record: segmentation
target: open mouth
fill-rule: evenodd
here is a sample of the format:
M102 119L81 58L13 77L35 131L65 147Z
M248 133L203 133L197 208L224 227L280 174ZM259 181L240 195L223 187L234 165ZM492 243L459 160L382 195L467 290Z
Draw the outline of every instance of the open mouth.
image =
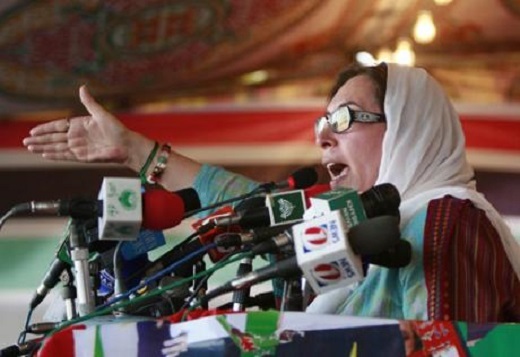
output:
M348 170L348 166L344 164L338 163L329 163L328 165L327 163L327 168L331 177L333 180L338 178L347 174Z

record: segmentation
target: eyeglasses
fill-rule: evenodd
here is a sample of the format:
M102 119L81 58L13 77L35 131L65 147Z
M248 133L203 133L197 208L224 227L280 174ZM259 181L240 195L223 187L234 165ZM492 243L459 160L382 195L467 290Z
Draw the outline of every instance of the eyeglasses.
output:
M384 114L380 114L362 111L353 110L345 104L343 104L334 111L323 116L317 119L315 123L315 132L316 136L324 130L327 123L333 132L338 134L347 131L352 126L353 122L371 123L384 122L385 118Z

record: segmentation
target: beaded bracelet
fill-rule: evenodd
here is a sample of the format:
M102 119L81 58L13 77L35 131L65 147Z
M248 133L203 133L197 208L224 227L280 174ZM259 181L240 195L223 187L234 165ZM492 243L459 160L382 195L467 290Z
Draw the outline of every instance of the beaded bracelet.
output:
M141 183L144 184L147 182L146 176L146 172L147 172L151 163L156 155L159 148L159 142L155 141L153 149L152 149L147 158L145 163L142 167L139 172L140 180L141 178Z
M147 176L147 182L151 184L157 184L160 179L166 167L169 156L171 152L171 146L166 143L161 146L158 158L155 166L152 172Z

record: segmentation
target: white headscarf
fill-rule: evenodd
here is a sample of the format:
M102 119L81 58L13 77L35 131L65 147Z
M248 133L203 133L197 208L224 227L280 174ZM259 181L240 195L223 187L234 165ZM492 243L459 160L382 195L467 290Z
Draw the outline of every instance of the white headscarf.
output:
M520 244L514 239L509 228L484 196L476 191L473 170L466 161L465 139L457 113L442 89L438 84L424 69L388 64L387 87L384 102L384 111L387 121L387 127L383 141L382 159L376 184L393 183L401 194L401 229L405 226L417 211L427 206L430 200L448 195L462 199L469 199L479 208L483 210L500 235L505 251L517 275L520 280ZM349 289L338 289L318 296L308 308L307 312L334 313L345 300L349 293Z
M383 142L382 159L376 184L390 182L398 188L402 201L400 208L403 228L416 212L433 199L442 197L448 194L461 199L469 199L479 208L483 210L500 235L505 251L520 279L520 244L514 239L509 228L491 204L475 189L474 172L467 162L465 150L465 139L458 115L448 98L437 83L424 69L388 64L387 88L384 103L384 110L387 120L387 127Z

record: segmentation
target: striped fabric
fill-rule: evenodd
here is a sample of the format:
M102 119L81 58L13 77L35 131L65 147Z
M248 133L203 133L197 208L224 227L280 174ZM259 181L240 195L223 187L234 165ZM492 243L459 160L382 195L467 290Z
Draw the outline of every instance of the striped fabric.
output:
M479 323L488 322L497 322L520 321L520 283L514 274L497 233L482 210L478 209L468 200L461 200L448 196L444 198L431 201L428 208L428 219L425 227L424 258L425 279L428 291L428 318L438 320L455 320Z

